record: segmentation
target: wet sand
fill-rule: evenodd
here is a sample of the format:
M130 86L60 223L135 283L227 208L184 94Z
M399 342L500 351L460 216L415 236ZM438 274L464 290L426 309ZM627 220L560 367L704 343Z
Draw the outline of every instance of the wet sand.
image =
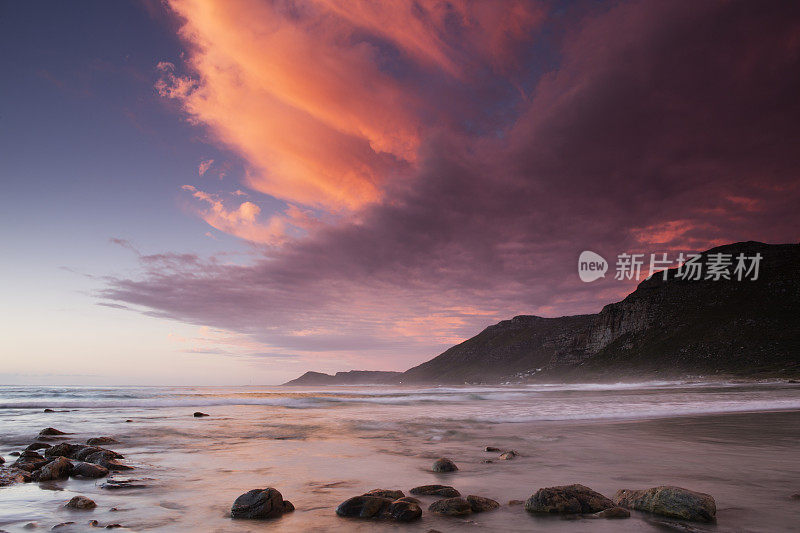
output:
M462 404L427 402L389 405L375 404L303 409L257 405L219 405L201 409L213 416L195 419L186 407L132 408L81 408L55 413L19 409L2 411L4 434L0 443L2 456L29 443L41 427L52 426L69 432L76 443L96 435L112 435L122 443L108 447L121 452L136 469L124 475L146 480L147 488L112 492L99 487L103 480L75 480L22 484L0 489L0 528L14 532L33 521L45 530L62 521L118 523L136 531L429 531L650 531L796 531L800 516L800 503L789 496L800 491L800 409L639 419L550 420L494 423L451 416ZM636 512L627 520L594 520L529 515L521 505L508 506L508 500L526 500L537 488L580 482L610 497L620 488L645 488L668 483L713 495L718 507L716 524L692 524L690 530L663 518ZM440 517L427 512L427 505L437 499L423 497L423 519L408 525L339 518L333 511L343 500L374 488L402 489L433 483L453 485L464 495L475 494L502 502L500 510L460 518ZM233 499L247 490L275 486L297 507L295 512L267 522L233 521L228 516ZM98 508L88 512L69 511L59 506L78 493L96 500ZM451 457L459 466L459 472L436 475L429 468L439 456ZM497 454L482 451L488 445L519 451L520 456L510 461L497 460ZM481 411L489 415L504 402L520 400L499 399L486 402ZM610 392L621 401L631 392ZM673 392L660 391L665 402ZM578 403L587 399L576 392ZM739 395L757 394L745 389Z

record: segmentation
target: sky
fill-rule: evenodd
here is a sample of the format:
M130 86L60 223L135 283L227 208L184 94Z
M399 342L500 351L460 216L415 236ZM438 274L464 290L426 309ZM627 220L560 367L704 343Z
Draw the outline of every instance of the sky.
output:
M612 259L620 253L677 253L745 240L798 243L800 182L800 6L795 2L536 2L312 0L148 1L87 2L0 2L0 214L2 301L0 312L0 384L177 384L255 385L280 383L308 371L405 370L480 332L487 325L521 314L552 316L596 312L634 289L636 281L606 277L588 284L577 278L577 257L585 249Z

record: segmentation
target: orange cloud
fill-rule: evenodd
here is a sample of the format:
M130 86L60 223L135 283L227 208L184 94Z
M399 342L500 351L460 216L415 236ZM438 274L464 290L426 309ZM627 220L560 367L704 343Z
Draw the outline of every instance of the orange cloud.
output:
M207 126L214 137L242 156L249 166L245 181L249 188L289 202L343 214L380 199L387 180L396 178L415 163L425 121L431 121L437 105L423 101L413 82L392 72L392 48L417 65L460 80L470 64L492 62L501 68L512 42L525 36L542 15L526 3L511 0L500 9L467 0L453 1L389 2L314 0L293 4L252 0L213 1L207 0L168 0L169 7L182 19L180 35L190 47L187 51L189 76L178 74L174 64L162 61L157 67L163 75L155 86L162 96L177 100L193 122Z
M317 223L313 216L308 212L290 205L283 214L272 215L265 223L258 218L261 212L261 207L247 200L234 209L229 209L215 196L200 190L191 185L183 185L182 189L191 193L193 197L205 203L207 207L199 210L200 217L207 223L218 230L252 242L274 245L281 244L287 240L289 231L293 228L310 229Z
M213 164L214 163L214 159L210 159L202 161L201 162L198 167L198 173L201 177L202 176L206 173Z

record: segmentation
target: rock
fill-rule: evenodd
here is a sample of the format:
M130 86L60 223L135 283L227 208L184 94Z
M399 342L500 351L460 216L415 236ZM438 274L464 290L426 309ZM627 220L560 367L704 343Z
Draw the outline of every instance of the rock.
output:
M12 452L8 455L13 456L17 456L17 457L21 455L21 453L16 451L14 452Z
M109 524L104 527L107 529L111 529L120 528L124 527L120 524L116 523L112 524Z
M49 448L51 447L51 445L47 443L41 442L34 442L26 447L25 450L32 451Z
M101 451L92 453L83 459L87 462L93 463L114 471L128 470L132 470L132 467L123 464L110 457L105 451Z
M283 513L289 513L294 511L295 509L294 505L289 501L284 499L283 504Z
M521 500L510 500L508 503L509 506L521 505L525 503Z
M57 458L43 466L33 474L33 478L38 481L45 481L63 479L69 477L73 467L72 463L64 457L57 457Z
M45 428L39 432L39 436L52 436L64 435L68 434L64 432L51 427L46 427L48 428Z
M42 411L45 413L51 413L55 412L54 410L49 408L46 408Z
M378 497L387 498L391 500L396 500L405 496L405 495L401 490L381 489L373 489L362 495L367 496L374 496Z
M126 419L125 422L126 423L131 423L134 421L130 419Z
M451 460L447 458L438 458L434 463L432 468L434 472L451 472L459 470L455 463Z
M399 522L410 522L421 518L422 512L420 506L416 503L403 500L397 500L389 504L387 512L389 519Z
M4 464L5 463L5 459L1 456L0 457L0 465Z
M53 530L59 529L70 526L71 525L75 523L71 521L67 522L63 522L55 525L50 529Z
M102 466L85 462L78 462L73 465L73 469L70 475L74 477L90 478L92 479L105 477L109 475L109 470Z
M427 495L449 497L457 497L461 496L460 492L451 486L439 485L425 485L410 489L410 494L421 495Z
M512 450L510 450L503 453L499 456L500 459L505 460L511 460L518 456L519 455L516 451Z
M483 463L488 464L492 464L494 461L490 459L486 459L482 461Z
M496 447L490 446L486 446L485 448L485 452L500 452L501 450L501 449Z
M193 416L196 417L206 417L210 416L209 414L201 412L197 411L199 412L194 412Z
M119 442L111 437L105 436L90 438L86 441L88 445L93 445L114 444Z
M92 500L86 497L78 495L73 498L64 506L71 509L82 510L88 510L96 508L96 503Z
M419 505L421 503L419 499L408 496L406 496L399 498L394 501L403 501L411 503L415 503Z
M61 443L47 447L44 452L45 456L50 457L56 457L60 456L65 457L71 457L86 446L83 445L67 443Z
M31 450L23 450L20 455L20 460L24 459L29 461L42 460L45 458L40 454L35 451Z
M144 479L118 478L112 478L110 477L99 487L107 490L130 489L138 489L147 488L148 485L146 484Z
M97 520L90 520L88 523L89 526L94 527L100 527L99 521Z
M599 512L616 505L611 500L587 487L579 484L564 486L559 486L540 489L525 502L525 510L531 513L550 513L573 514L579 513L588 514Z
M710 495L672 486L661 486L643 490L633 490L623 489L618 491L614 497L614 503L621 507L638 510L669 517L693 521L710 522L715 521L716 507L714 498Z
M239 496L235 501L231 509L231 518L238 519L263 519L276 518L282 515L290 507L286 505L280 492L276 489L270 487L263 489L253 489ZM290 504L292 510L294 510L294 506Z
M375 496L362 495L351 498L341 503L336 509L336 515L343 517L372 518L379 518L388 508L392 501L387 498L383 498Z
M627 509L620 507L613 507L591 515L591 517L596 518L614 519L623 518L630 518L630 513Z
M449 516L463 516L471 513L472 509L470 503L465 499L458 497L437 500L429 506L429 510L434 513Z
M491 499L474 495L469 495L465 498L470 505L472 512L484 512L494 510L500 507L499 502Z
M11 466L13 467L0 467L0 487L22 482L31 482L31 472Z

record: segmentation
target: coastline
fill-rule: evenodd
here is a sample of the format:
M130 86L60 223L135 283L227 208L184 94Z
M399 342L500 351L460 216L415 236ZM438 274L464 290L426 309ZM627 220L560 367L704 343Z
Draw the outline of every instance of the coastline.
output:
M26 523L36 522L43 528L71 520L118 523L133 530L190 530L244 531L263 526L229 519L231 504L241 494L257 487L274 486L297 508L294 512L269 521L270 530L385 531L456 531L468 527L491 531L515 531L532 528L553 531L646 531L673 521L633 510L631 519L610 521L532 515L510 500L525 500L540 488L579 482L609 497L622 488L634 489L669 484L713 495L718 509L716 525L691 524L695 531L779 531L791 529L798 505L789 495L796 493L800 470L793 459L800 434L800 409L658 417L542 420L503 422L503 415L521 407L519 395L478 400L473 387L461 387L458 401L430 400L428 389L419 389L416 403L334 402L324 407L299 408L238 404L201 408L211 416L195 418L186 406L76 408L48 414L28 408L0 411L0 416L17 419L0 443L3 455L28 443L44 425L70 432L70 442L85 442L86 438L109 434L120 442L108 447L123 454L134 470L124 476L144 480L145 488L117 491L100 488L103 482L71 479L41 484L22 484L1 488L0 529L19 532ZM436 483L454 486L463 494L478 494L500 502L500 509L461 518L436 516L426 510L432 499L422 497L423 519L407 525L336 517L335 508L352 496L377 488L403 490ZM671 393L662 388L647 390L627 388L589 392L575 388L547 394L589 402L631 402L631 396L669 404ZM707 398L749 396L760 392L717 384L679 393ZM99 507L89 512L66 511L62 505L78 494L92 498ZM432 462L442 456L451 457L459 466L458 472L437 474L431 471ZM497 460L497 453L483 451L486 446L517 450L520 456L508 461ZM797 399L798 387L761 387L774 396L774 388ZM452 416L458 412L471 413L474 405L484 418ZM386 392L369 389L361 392L371 397Z

